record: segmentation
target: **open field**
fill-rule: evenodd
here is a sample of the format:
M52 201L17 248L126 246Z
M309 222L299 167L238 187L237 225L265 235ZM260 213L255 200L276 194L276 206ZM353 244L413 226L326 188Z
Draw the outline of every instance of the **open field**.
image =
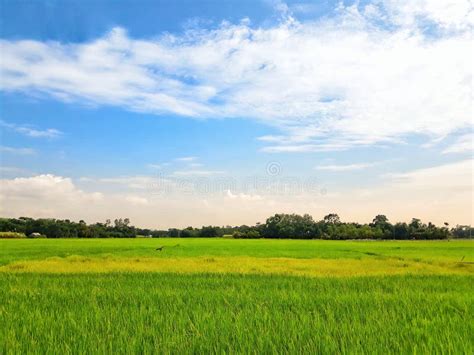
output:
M277 274L284 274L306 276L353 276L411 274L464 274L471 275L474 271L474 264L470 264L474 259L474 243L470 241L438 241L434 242L390 241L380 242L366 241L274 240L192 239L170 239L80 239L0 240L0 272L39 272L70 273L127 271L188 273L193 272ZM157 247L163 247L162 251L156 251Z
M474 245L472 241L429 242L395 241L378 242L271 240L169 239L43 240L0 240L0 353L46 352L58 353L79 352L273 352L280 351L333 353L337 352L404 353L472 353L474 349L473 333ZM154 250L164 245L163 251Z
M220 238L169 238L157 239L139 238L137 239L76 239L0 240L0 266L22 261L47 261L51 259L57 261L61 259L73 261L82 258L88 261L113 259L127 261L143 258L148 260L205 258L210 257L224 258L228 257L265 258L274 258L332 260L340 261L345 260L396 260L408 262L443 265L449 267L459 267L459 261L474 262L474 242L469 240L441 241L335 241L313 240L224 239ZM157 251L156 247L164 247L162 251ZM467 269L468 264L463 264Z

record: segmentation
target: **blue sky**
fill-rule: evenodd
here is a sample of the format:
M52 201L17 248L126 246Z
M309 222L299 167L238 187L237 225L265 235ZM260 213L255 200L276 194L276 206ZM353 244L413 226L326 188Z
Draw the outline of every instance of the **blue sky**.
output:
M70 218L94 221L128 215L138 225L160 227L213 224L255 223L276 212L310 213L320 219L325 213L338 212L344 220L370 221L374 214L385 213L394 221L419 217L439 223L472 223L472 44L470 40L472 13L468 1L331 1L89 1L1 2L1 136L2 215Z

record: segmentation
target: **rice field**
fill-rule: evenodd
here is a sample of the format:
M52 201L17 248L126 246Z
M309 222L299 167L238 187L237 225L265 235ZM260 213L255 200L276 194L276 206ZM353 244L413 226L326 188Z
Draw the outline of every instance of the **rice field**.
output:
M439 353L472 354L474 350L473 243L469 241L400 241L395 242L200 239L67 240L0 240L0 353L15 353L245 353Z

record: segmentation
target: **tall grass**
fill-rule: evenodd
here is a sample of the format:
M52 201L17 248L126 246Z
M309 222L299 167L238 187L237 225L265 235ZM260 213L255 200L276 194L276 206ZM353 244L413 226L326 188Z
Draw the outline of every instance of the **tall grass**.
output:
M472 354L474 350L472 317L474 309L472 276L402 276L380 277L325 278L243 275L188 275L145 273L117 273L109 274L52 275L48 274L0 274L0 353L128 353L219 353L228 352L263 353L280 352L303 353L459 353Z

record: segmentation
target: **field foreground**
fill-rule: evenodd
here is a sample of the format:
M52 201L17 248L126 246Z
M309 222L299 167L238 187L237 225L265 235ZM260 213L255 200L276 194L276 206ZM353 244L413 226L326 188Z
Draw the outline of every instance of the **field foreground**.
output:
M474 243L467 241L433 242L356 242L271 240L179 239L137 239L133 240L0 240L0 352L5 353L43 352L60 353L83 352L251 352L388 353L473 353L473 249Z

